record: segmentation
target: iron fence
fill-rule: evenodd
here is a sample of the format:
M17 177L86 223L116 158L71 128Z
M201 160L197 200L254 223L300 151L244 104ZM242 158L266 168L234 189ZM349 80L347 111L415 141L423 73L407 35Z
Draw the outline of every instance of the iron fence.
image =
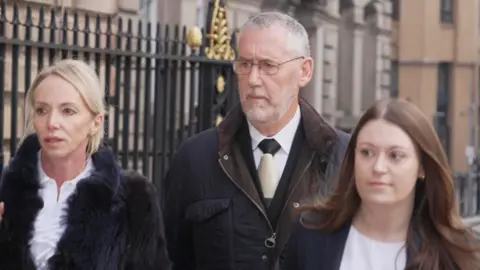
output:
M471 217L480 215L480 177L479 164L476 163L472 165L470 173L459 173L455 174L455 185L458 201L458 205L460 213L463 217Z
M185 27L147 23L130 19L116 18L78 11L60 10L43 6L11 5L0 1L0 88L0 119L4 120L0 128L0 169L14 155L23 132L24 111L24 97L35 74L45 66L50 65L59 59L68 58L82 59L95 67L105 89L108 112L106 116L107 127L106 138L118 156L123 167L138 170L152 179L159 188L164 174L177 147L184 139L214 125L217 117L222 115L238 100L235 81L230 61L209 59L205 54L205 45L193 51L187 44L187 31Z

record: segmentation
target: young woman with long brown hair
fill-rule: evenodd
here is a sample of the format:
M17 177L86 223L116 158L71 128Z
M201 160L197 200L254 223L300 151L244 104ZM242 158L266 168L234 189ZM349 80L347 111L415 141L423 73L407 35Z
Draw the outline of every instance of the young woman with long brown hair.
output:
M284 265L285 270L305 270L309 269L324 270L397 270L406 269L429 270L480 270L478 249L475 245L475 238L471 230L463 225L457 209L453 179L443 147L431 123L417 107L408 101L398 100L379 101L364 113L353 133L342 164L337 189L328 200L300 207L301 214L299 222L293 232L286 250Z

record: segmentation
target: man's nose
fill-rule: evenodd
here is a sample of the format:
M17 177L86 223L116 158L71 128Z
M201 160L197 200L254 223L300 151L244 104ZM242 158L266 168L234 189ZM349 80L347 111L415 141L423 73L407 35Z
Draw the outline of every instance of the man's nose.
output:
M252 64L251 69L249 75L249 82L250 86L258 86L260 83L260 70L258 65Z

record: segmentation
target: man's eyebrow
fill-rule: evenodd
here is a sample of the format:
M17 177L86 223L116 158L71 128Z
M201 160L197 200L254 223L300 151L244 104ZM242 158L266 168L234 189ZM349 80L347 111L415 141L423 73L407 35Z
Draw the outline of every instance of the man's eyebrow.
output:
M240 56L235 59L238 61L251 61L255 60L260 61L268 61L272 62L279 63L280 61L274 58L266 57L265 58L261 57L257 57L256 59L252 58L242 57Z

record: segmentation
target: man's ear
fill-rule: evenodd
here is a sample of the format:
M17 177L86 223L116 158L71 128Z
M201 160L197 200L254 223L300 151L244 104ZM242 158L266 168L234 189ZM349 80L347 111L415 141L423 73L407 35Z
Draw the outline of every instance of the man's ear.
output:
M308 57L303 60L303 61L300 72L299 87L302 88L306 86L310 81L312 79L314 67L314 60L310 57Z

